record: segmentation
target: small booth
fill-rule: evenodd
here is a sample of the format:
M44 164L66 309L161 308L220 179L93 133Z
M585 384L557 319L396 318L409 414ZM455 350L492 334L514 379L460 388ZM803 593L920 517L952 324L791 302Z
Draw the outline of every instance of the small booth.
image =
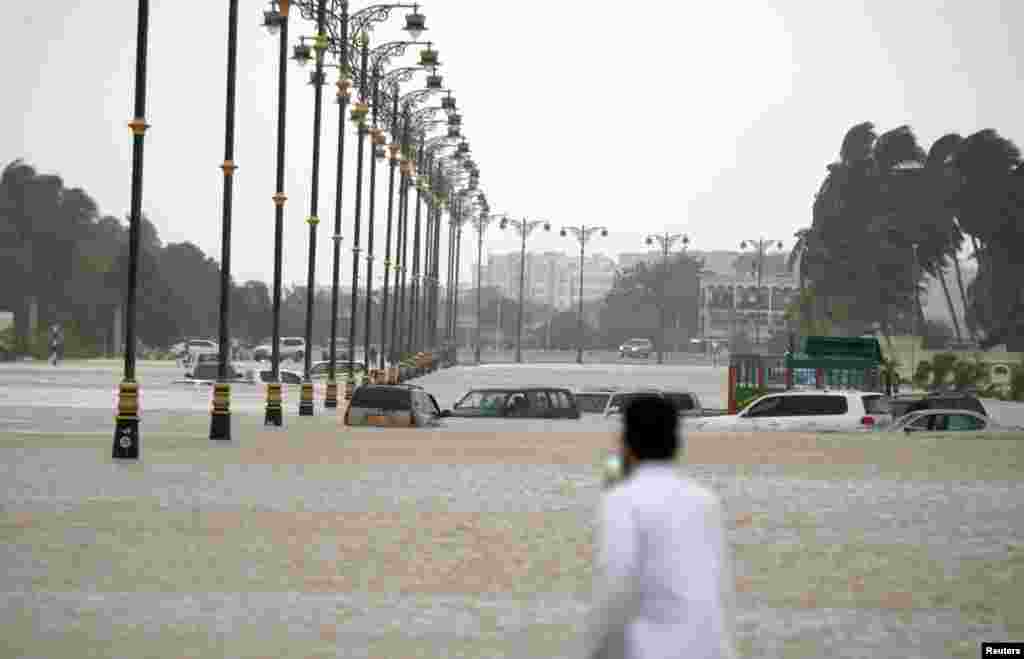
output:
M875 337L848 338L844 337L812 337L805 337L800 353L786 355L786 368L789 386L812 386L818 388L839 388L880 391L882 386L880 369L882 361L881 345Z
M734 414L754 395L803 387L882 391L880 366L882 361L881 346L875 337L850 338L810 336L803 339L800 352L777 356L750 354L731 355L727 387L729 413Z
M730 355L730 362L727 386L728 412L733 415L750 397L766 392L783 391L788 387L785 371L785 357L780 355L745 353Z

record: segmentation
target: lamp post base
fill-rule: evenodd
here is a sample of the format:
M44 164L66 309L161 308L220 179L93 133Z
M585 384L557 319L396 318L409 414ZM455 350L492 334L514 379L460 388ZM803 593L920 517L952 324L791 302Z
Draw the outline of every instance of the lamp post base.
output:
M281 394L281 383L268 383L267 390L265 417L264 425L281 427L283 424L283 420Z
M212 440L231 441L230 391L230 383L215 383L214 388L210 432L209 438Z
M326 409L336 409L338 406L338 386L336 380L329 380L326 386L326 391L324 405Z
M138 385L134 382L121 382L119 389L119 397L113 442L112 459L138 460L140 451L138 427L139 423L138 412Z
M299 411L299 416L314 416L314 395L313 384L310 382L303 382L301 385L301 389Z

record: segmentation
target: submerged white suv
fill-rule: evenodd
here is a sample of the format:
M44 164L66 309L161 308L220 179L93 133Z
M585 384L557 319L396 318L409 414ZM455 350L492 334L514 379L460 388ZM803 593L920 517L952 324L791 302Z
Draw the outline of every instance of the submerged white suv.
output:
M715 432L780 431L813 432L839 432L872 431L877 426L887 425L892 421L885 396L881 393L845 390L807 390L780 392L763 396L735 415L699 418L688 421L686 429Z

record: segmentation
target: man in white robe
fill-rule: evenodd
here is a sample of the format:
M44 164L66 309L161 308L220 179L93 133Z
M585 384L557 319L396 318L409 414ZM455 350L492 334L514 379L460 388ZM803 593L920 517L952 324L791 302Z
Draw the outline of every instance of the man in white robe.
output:
M721 505L716 495L692 480L681 477L675 464L679 446L678 415L668 400L653 396L634 399L625 412L622 452L624 479L605 493L601 504L598 554L594 582L594 603L587 621L583 659L733 659L735 655L731 616L734 588L731 555L726 539Z

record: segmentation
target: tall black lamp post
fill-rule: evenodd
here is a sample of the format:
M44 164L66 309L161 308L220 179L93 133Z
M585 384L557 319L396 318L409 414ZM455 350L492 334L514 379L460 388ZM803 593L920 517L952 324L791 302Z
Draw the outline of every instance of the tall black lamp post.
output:
M314 88L313 144L310 213L306 220L309 226L309 243L306 300L306 321L305 330L304 373L301 388L299 411L299 416L314 416L314 390L310 375L312 354L314 301L316 296L315 283L316 245L316 229L319 222L318 211L320 148L323 86L325 82L324 71L324 52L328 46L328 38L326 34L326 0L318 0L316 17L317 31L313 47L315 51L315 68L310 77L310 83ZM295 58L304 61L298 51Z
M276 159L276 180L275 193L272 198L275 206L274 235L274 257L272 329L271 380L267 385L264 425L281 426L283 421L279 362L280 358L280 308L281 304L284 209L287 198L284 192L287 86L288 35L290 0L277 0L264 15L264 25L271 33L280 32L279 52L277 148Z
M580 245L579 262L579 288L578 305L577 364L583 364L584 340L583 288L585 257L585 248L591 237L599 232L602 237L606 237L608 233L607 228L602 226L592 227L581 225L577 227L571 226L561 228L560 235L567 238L570 232Z
M521 240L521 261L519 291L516 348L516 363L522 363L522 348L521 344L523 324L526 260L526 241L535 229L543 227L544 231L550 231L550 223L542 220L529 221L525 218L520 220L504 217L499 224L499 228L504 229L511 226L519 233Z
M233 176L236 166L233 160L234 146L234 130L236 107L238 2L238 0L229 0L229 13L225 153L224 161L221 166L224 177L220 286L218 382L214 385L210 432L210 440L230 440L230 384L228 379L231 355L229 331L229 317L231 289L230 273L232 205L233 201Z
M761 291L763 275L763 269L765 254L768 249L775 247L780 250L784 248L782 241L768 240L761 238L756 240L746 240L741 242L741 250L752 249L756 255L756 260L751 272L756 276L757 286L757 302L760 308ZM755 320L754 324L755 334L755 344L760 344L760 323L759 321L760 311L759 307L755 312Z
M134 117L128 124L133 134L133 158L131 182L131 206L129 224L129 267L125 306L125 336L124 375L119 387L118 405L113 442L112 458L138 460L140 450L138 424L138 387L135 377L135 357L136 345L135 326L139 231L141 219L144 137L148 125L145 119L147 49L149 16L149 0L139 0L138 7Z
M657 242L662 252L662 273L660 278L659 309L659 329L658 364L664 364L665 326L666 289L669 272L669 256L673 247L677 242L682 244L684 250L689 244L689 239L685 234L664 232L666 233L648 235L645 241L647 245L652 245Z
M482 322L481 312L482 304L482 273L483 238L486 231L492 220L491 216L484 210L476 219L474 223L478 235L477 248L477 268L476 315L475 360L477 364L481 364Z

